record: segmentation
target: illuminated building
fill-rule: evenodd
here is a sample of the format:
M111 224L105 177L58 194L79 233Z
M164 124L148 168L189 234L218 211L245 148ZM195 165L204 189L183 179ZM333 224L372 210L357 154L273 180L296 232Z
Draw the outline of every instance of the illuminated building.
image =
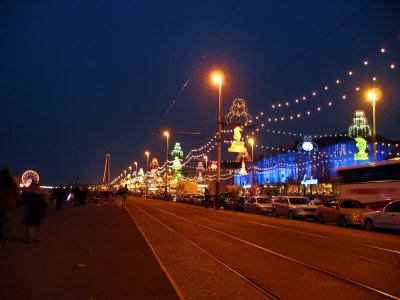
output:
M318 146L317 151L305 151L299 147L304 141L298 140L292 142L278 149L271 149L255 158L255 166L254 183L257 188L258 193L315 195L318 194L334 194L337 192L338 180L336 173L336 169L340 167L351 166L358 164L373 163L373 146L369 139L367 146L366 152L368 156L367 160L359 161L355 160L354 156L359 150L354 139L344 133L331 137L316 138L313 142ZM378 162L391 158L400 156L400 151L399 142L393 141L377 135L376 140ZM251 182L250 174L244 175L240 175L240 170L237 168L234 178L234 185L249 186Z

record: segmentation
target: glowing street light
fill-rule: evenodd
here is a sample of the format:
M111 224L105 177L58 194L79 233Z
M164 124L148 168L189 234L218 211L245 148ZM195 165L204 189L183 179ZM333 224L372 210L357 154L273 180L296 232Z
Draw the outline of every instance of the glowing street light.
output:
M223 75L221 72L217 71L212 73L211 77L213 82L218 85L219 89L218 106L218 122L217 145L217 174L216 181L215 204L215 209L219 211L220 205L220 201L219 197L220 189L220 185L221 163L221 153L222 131L222 89Z
M372 101L373 113L373 131L372 135L373 149L373 160L375 164L377 162L376 143L376 107L375 102L381 98L382 96L382 91L378 88L374 88L367 91L366 95L367 99L371 100Z
M166 164L165 166L167 171L168 166L168 162L169 144L169 137L170 135L168 131L164 131L164 135L166 138ZM168 190L167 192L168 186L168 172L166 172L166 176L165 193L165 200L167 200L167 196Z

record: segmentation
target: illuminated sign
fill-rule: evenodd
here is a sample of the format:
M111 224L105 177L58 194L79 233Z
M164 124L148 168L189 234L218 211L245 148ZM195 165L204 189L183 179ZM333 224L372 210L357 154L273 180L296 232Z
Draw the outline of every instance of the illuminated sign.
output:
M302 181L301 180L301 184L305 185L306 188L309 185L314 184L318 184L318 179L314 179L311 175L310 179L306 179L307 177L307 175L304 175L304 177Z
M313 150L317 151L318 150L318 146L313 142L312 141L312 137L310 136L304 136L304 140L300 143L299 144L297 148L299 149L297 150L303 150L308 152Z

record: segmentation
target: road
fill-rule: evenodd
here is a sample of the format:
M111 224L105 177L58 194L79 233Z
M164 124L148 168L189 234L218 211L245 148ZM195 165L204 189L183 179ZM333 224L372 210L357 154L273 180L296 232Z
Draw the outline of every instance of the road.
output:
M137 225L160 262L179 294L186 299L395 299L400 298L400 240L398 234L368 232L360 229L344 228L333 225L323 225L308 221L302 221L247 214L221 210L206 209L202 207L166 201L130 197L127 206L128 212Z

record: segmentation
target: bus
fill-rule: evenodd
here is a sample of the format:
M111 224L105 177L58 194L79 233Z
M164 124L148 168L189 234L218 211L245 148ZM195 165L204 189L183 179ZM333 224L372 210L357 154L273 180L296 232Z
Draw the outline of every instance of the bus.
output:
M395 159L376 163L372 163L347 167L337 168L337 174L340 178L339 193L339 198L344 199L346 198L358 200L371 209L380 209L392 200L400 199L400 159Z

